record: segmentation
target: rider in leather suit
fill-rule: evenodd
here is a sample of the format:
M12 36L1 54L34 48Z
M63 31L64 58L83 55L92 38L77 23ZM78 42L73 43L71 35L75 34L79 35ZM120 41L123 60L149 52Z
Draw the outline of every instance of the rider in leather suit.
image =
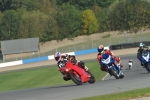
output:
M63 55L59 52L56 52L54 55L55 60L57 61L58 67L60 67L59 64L62 60L63 62L63 59L71 60L72 64L76 64L80 67L84 69L86 71L88 71L88 67L86 67L83 61L77 61L74 55L69 55L67 54ZM63 75L63 79L66 81L70 79L67 79L65 75L61 72L64 76Z
M140 43L139 46L139 48L137 52L137 57L141 63L141 67L142 65L144 69L145 68L141 60L142 56L143 49L144 50L150 51L149 47L145 46L145 44L144 43Z
M106 71L107 73L107 69L104 68L106 67L103 67L101 63L102 55L104 53L105 53L111 56L115 59L116 63L120 64L120 67L123 67L122 63L121 65L120 57L116 56L114 56L114 55L110 50L106 49L105 50L103 45L100 45L97 49L99 53L97 55L97 59L101 67L99 68L103 71Z

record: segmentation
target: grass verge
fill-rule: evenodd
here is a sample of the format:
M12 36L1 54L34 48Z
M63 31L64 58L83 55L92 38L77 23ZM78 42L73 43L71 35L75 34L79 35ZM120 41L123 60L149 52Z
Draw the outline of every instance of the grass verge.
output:
M49 67L40 68L36 69L24 70L16 72L12 72L0 73L0 92L4 91L15 90L25 89L30 88L34 88L50 86L64 85L69 84L75 84L71 81L64 81L62 78L62 74L58 71L58 67L57 66L51 67L47 66ZM99 63L98 65L97 61L93 61L95 62L86 62L86 66L89 68L96 78L96 80L101 80L102 78L106 73L96 69L99 69Z
M123 92L116 93L104 95L99 96L95 96L86 98L74 99L77 100L129 100L135 98L133 99L137 98L146 97L150 96L150 87L148 88L146 88L134 90ZM142 100L146 100L144 99L139 99Z

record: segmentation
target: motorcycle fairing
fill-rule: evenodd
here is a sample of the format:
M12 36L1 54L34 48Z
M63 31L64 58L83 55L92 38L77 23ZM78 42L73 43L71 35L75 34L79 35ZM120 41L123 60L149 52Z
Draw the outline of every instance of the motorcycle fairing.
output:
M150 53L148 52L144 52L142 55L142 61L146 62L150 62L150 58L149 60L150 56Z
M69 72L72 70L79 74L81 77L82 82L86 82L91 79L87 76L89 75L84 71L85 70L75 64L71 64L73 63L70 61L68 61L65 66L67 67L64 67L66 72L66 69L68 73ZM76 73L75 75L77 75Z
M111 68L117 71L119 76L121 72L120 66L121 65L117 64L117 68L113 63L116 61L112 58L113 57L107 54L102 54L107 56L104 56L104 59L102 55L102 61L101 61L103 65L108 67L108 69L112 69Z

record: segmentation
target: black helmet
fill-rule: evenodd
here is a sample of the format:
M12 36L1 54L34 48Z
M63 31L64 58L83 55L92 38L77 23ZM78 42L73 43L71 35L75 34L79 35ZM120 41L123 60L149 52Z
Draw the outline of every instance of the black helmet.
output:
M104 46L102 45L101 45L97 48L98 52L102 53L101 52L104 50Z

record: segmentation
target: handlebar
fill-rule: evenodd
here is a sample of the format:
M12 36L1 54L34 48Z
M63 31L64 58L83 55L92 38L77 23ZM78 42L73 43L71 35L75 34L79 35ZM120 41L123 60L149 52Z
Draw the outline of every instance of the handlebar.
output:
M64 67L68 61L67 59L63 59L63 61L58 62L58 66L60 67Z

